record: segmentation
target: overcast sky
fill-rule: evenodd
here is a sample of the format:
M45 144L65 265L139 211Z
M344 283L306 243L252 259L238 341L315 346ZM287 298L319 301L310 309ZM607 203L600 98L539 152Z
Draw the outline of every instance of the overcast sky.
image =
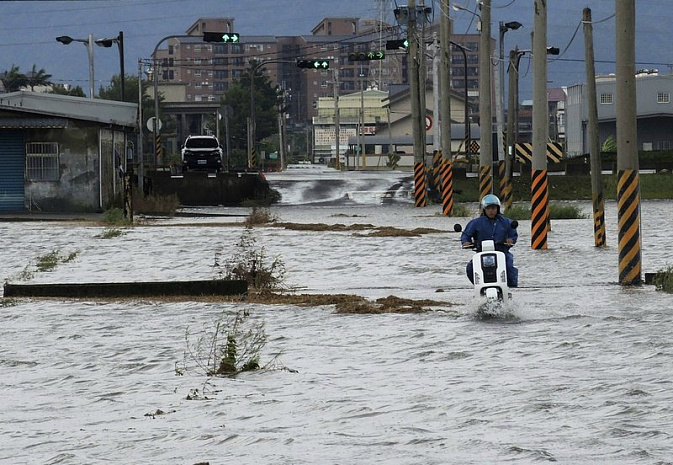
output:
M25 73L35 64L53 75L53 82L78 84L86 91L88 87L88 58L84 44L75 43L65 46L54 40L62 34L85 40L91 32L95 38L116 37L120 30L124 32L126 74L137 74L137 58L149 58L154 48L163 37L182 34L198 17L234 17L236 31L243 35L308 35L313 27L325 17L343 16L381 19L394 23L392 8L407 1L358 0L125 0L52 1L0 1L0 71L8 70L15 63ZM548 44L562 50L560 57L550 57L547 76L552 88L584 82L584 49L581 22L583 7L591 7L593 15L597 73L614 73L615 49L615 0L564 0L548 3ZM657 68L662 73L670 74L673 61L673 11L670 0L638 0L636 5L637 19L637 68ZM525 27L505 35L505 56L511 48L530 49L533 24L533 0L492 0L492 36L497 39L499 21L520 21ZM119 56L116 48L95 47L94 54L96 88L108 85L110 77L119 71ZM476 33L475 16L467 12L450 10L454 22L454 34ZM532 67L524 55L521 65L521 99L530 99ZM437 22L442 2L426 0L426 5L431 5ZM475 11L476 0L457 0L456 3Z

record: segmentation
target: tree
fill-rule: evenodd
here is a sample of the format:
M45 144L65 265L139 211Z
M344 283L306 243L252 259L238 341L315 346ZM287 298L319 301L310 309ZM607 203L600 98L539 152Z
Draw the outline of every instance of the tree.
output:
M0 76L0 80L5 88L5 92L15 92L28 85L28 79L25 74L20 73L18 66L13 65L9 71L4 71Z
M247 121L250 116L250 82L256 62L251 62L250 66L242 77L234 82L222 99L222 105L230 105L233 109L233 115L229 121L231 148L244 150L247 146ZM256 136L259 141L277 132L277 124L279 95L276 87L272 85L270 80L262 71L260 67L254 71L255 93L255 104Z
M48 93L63 95L67 95L79 97L86 97L85 93L81 86L71 87L67 87L61 84L52 85L52 89Z
M46 86L51 84L49 79L53 76L51 74L47 74L44 68L37 70L35 64L33 64L32 69L26 76L27 80L27 84L33 92L35 86Z

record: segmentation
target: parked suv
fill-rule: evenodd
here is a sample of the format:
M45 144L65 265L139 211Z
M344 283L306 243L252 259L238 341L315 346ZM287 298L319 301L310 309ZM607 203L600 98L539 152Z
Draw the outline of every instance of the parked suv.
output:
M181 151L183 166L183 171L195 170L222 171L222 149L217 138L213 136L188 136L183 146Z

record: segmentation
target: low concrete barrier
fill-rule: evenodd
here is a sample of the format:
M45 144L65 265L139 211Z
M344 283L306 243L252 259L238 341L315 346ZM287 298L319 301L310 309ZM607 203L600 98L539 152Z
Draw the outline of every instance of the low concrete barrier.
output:
M49 284L13 284L5 283L4 288L4 297L71 297L78 298L87 297L91 298L98 297L147 297L170 296L242 295L247 293L248 287L247 282L242 280L212 280L208 281L156 282L97 283Z
M268 183L262 174L253 171L249 172L226 172L210 174L206 172L191 171L178 175L172 174L168 171L153 171L148 176L150 183L150 191L157 195L168 195L177 194L181 204L187 206L215 206L219 205L232 206L240 205L244 200L261 200L270 196L270 189Z

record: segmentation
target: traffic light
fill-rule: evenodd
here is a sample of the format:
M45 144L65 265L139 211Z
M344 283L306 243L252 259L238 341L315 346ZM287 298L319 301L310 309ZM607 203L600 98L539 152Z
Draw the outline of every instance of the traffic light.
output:
M409 44L408 39L402 39L398 40L390 40L386 41L386 50L400 50L398 49L408 50L409 46Z
M382 51L369 51L365 52L356 52L348 54L348 61L364 61L377 60L381 60L385 58L385 53Z
M329 69L329 60L323 59L319 59L307 60L297 59L296 64L298 68L314 69L318 69L323 70Z
M238 33L206 32L204 30L203 37L204 42L236 43L240 43L240 37Z
M561 50L557 47L552 47L550 46L546 48L546 50L548 55L559 55L560 51Z

